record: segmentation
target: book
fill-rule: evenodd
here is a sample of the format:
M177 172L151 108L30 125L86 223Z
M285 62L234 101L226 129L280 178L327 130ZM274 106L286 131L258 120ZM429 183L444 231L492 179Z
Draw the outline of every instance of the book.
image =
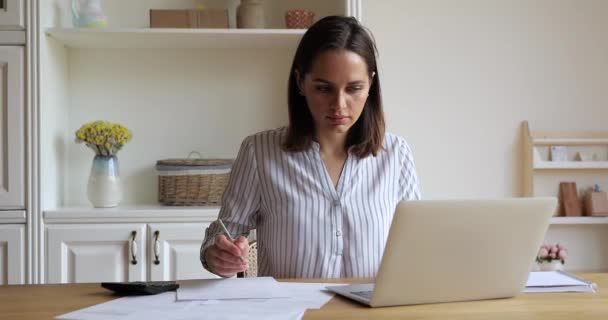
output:
M527 281L525 288L523 292L528 293L539 293L562 292L595 292L597 286L596 284L585 280L563 271L549 271L547 272L531 272Z

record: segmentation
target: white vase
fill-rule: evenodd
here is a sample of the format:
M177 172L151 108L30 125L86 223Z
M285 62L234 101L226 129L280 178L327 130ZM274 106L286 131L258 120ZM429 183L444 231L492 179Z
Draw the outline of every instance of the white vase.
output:
M101 208L116 207L120 202L122 198L122 189L119 174L118 160L117 160L116 156L104 156L96 155L93 161L87 187L87 195L89 200L93 206Z
M563 270L563 265L561 261L559 260L553 260L549 262L548 261L544 261L540 263L537 263L539 272L540 271L554 271Z
M263 4L262 5L261 0L241 0L241 3L238 5L237 10L236 18L237 22L237 28L265 28L265 20Z

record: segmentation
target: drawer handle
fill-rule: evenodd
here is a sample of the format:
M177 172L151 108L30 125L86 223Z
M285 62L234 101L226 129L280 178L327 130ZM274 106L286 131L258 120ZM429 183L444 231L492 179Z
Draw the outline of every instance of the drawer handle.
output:
M154 264L158 265L159 263L160 265L159 254L160 248L160 244L159 239L160 233L158 230L154 232L155 241L154 244L154 253L155 257Z
M136 231L132 231L131 234L132 239L131 240L131 255L132 257L131 264L136 265L137 263L137 253L138 249L136 239L137 233Z

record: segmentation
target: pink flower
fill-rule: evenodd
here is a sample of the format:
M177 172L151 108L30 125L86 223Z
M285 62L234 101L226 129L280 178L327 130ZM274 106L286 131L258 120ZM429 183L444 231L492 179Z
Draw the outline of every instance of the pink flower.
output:
M556 253L558 252L558 248L555 246L551 246L550 250L548 251L551 253Z
M547 257L549 253L547 249L543 247L539 250L538 256L541 258L545 258Z
M551 252L549 255L551 259L555 259L557 255L556 254L555 252Z
M544 244L543 246L542 244L542 248L546 249L548 252L550 250L551 246L547 244Z
M568 256L567 251L565 250L561 250L558 254L558 258L561 260L566 260Z

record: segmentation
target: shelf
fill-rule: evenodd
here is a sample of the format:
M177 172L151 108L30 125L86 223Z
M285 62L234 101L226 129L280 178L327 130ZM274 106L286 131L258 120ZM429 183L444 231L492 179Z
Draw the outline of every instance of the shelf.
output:
M26 223L26 214L24 210L18 211L19 210L11 211L7 211L1 210L0 213L0 224L19 223L17 224Z
M536 170L556 170L579 169L608 169L608 161L567 161L557 162L544 161L535 163L533 169Z
M601 145L608 144L608 138L536 138L531 142L535 145Z
M134 223L139 222L143 223L166 222L210 222L215 220L219 213L220 207L216 206L172 206L149 205L145 206L122 206L110 208L74 207L60 208L44 211L43 215L45 223L120 223L129 222Z
M46 30L46 34L69 48L197 48L295 48L305 31L304 29L166 29L162 28L120 29L96 29L74 28L51 28Z
M550 221L550 225L568 225L589 224L608 224L608 217L553 217Z

